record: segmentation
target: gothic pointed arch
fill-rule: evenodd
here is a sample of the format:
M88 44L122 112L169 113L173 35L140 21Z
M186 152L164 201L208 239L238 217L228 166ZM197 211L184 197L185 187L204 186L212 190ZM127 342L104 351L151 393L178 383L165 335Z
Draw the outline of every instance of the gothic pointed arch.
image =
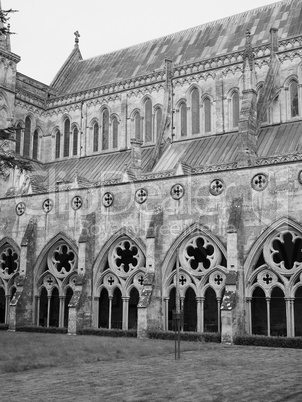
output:
M165 329L172 329L172 312L175 307L175 290L178 286L180 295L182 308L184 312L184 323L183 330L197 331L201 332L205 330L212 332L220 331L220 304L223 296L226 280L226 251L224 246L220 240L209 230L200 223L194 223L188 228L176 239L165 257L163 264L163 285L162 283L165 317ZM204 305L207 305L212 314L208 315Z
M294 336L296 329L300 334L300 318L294 313L295 305L300 301L295 299L297 289L302 288L302 226L295 221L287 217L283 217L274 223L262 233L252 247L244 265L244 269L246 273L246 284L247 282L246 294L248 306L248 317L249 331L254 334ZM266 311L264 315L263 311L264 306Z
M122 228L109 239L102 248L93 266L93 290L94 300L96 300L93 320L96 327L117 328L121 328L125 329L132 328L136 325L138 297L142 289L146 271L145 264L145 246L141 239L137 238L132 232L126 228Z
M70 299L72 294L66 290L70 288L74 291L77 274L77 263L78 261L77 248L74 242L64 233L59 233L51 239L42 251L37 259L34 269L34 293L36 302L35 305L35 321L37 325L48 326L66 326L68 322L66 308L68 309L68 303L66 306L66 297Z

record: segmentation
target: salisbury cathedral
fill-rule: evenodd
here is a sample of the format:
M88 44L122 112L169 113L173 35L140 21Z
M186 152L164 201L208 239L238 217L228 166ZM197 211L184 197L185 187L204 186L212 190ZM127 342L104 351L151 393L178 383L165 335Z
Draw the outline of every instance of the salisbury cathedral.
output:
M173 326L173 312L179 301L183 316L182 331L221 332L222 340L230 343L237 334L260 334L272 336L302 336L302 0L284 0L276 3L117 51L88 59L82 58L79 32L75 31L70 53L49 86L17 71L20 57L12 51L9 34L0 35L0 129L13 131L11 137L1 142L1 151L30 163L31 169L2 169L0 192L0 321L13 330L20 326L66 327L71 335L83 328L136 329L139 337L144 337L150 329L171 330Z

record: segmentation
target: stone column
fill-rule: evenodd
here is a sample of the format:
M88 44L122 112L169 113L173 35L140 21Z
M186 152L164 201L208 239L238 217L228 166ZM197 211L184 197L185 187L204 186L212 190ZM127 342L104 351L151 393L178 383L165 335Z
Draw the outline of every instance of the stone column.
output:
M108 324L108 328L111 329L112 321L112 304L113 296L109 296L108 299L109 297L109 313Z
M128 330L128 324L129 306L129 297L122 297L123 303L123 316L122 321L123 319L122 329L124 330Z
M267 314L267 336L270 336L271 331L270 328L270 298L268 297L266 298Z

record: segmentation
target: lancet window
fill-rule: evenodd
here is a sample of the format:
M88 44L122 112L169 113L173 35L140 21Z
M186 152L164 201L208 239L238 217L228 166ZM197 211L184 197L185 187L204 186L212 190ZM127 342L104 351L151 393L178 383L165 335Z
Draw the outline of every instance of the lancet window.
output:
M73 156L76 156L78 153L78 137L79 131L77 126L76 125L73 129Z
M199 96L199 92L197 88L194 88L191 93L191 121L192 135L197 134L200 132L200 107Z
M40 326L53 327L68 327L68 307L74 292L77 273L77 256L74 250L63 240L57 242L48 252L42 262L38 272L38 276L36 279L36 324Z
M204 113L204 132L207 133L211 132L212 130L212 109L211 100L207 97L206 97L203 102Z
M24 138L23 151L23 156L28 157L30 156L31 138L31 120L29 116L27 116L25 120Z
M295 117L299 115L299 106L298 89L298 85L296 80L292 80L290 83L289 87L290 101L290 111L291 117Z
M118 120L116 116L114 116L112 120L112 148L114 149L118 148Z
M93 152L98 152L99 146L99 126L97 122L94 122L93 127Z
M181 137L186 137L187 135L187 106L185 102L182 102L180 105L179 109L180 115L180 131Z
M102 150L108 150L109 146L109 112L107 108L105 108L102 113Z
M8 323L9 318L10 302L16 291L16 279L19 273L19 252L17 249L7 242L4 242L0 248L0 323Z
M21 132L22 128L20 122L17 126L16 131L16 141L15 150L16 154L20 154L21 148L21 136L22 130Z
M165 319L165 329L173 330L173 312L176 306L176 288L178 285L180 296L180 307L184 314L183 331L214 332L220 332L221 327L220 318L220 308L225 286L226 274L226 260L223 253L213 239L201 233L192 235L182 243L179 249L177 259L164 285Z
M152 112L152 103L151 99L147 98L145 102L145 142L151 142L152 140L153 134L153 130L152 117L153 119Z
M96 299L96 311L98 311L95 321L95 326L111 329L115 328L126 329L135 329L137 326L137 307L144 280L144 276L146 272L145 265L145 258L143 253L139 246L132 240L126 236L122 236L110 247L104 268L100 272L97 280Z
M239 95L238 91L234 91L232 96L231 99L231 122L232 128L234 128L238 127L239 119Z
M273 336L302 336L302 261L302 234L295 229L289 229L287 228L278 230L269 236L260 250L255 264L248 280L251 285L248 290L248 294L247 301L248 305L249 327L250 333L255 334Z
M68 157L69 156L70 140L70 121L67 117L64 122L64 146L63 155L64 157Z
M37 128L34 132L33 139L33 153L32 158L36 160L38 159L38 150L39 138L39 134Z
M59 130L57 129L55 133L55 157L56 159L60 158L60 147L61 135Z

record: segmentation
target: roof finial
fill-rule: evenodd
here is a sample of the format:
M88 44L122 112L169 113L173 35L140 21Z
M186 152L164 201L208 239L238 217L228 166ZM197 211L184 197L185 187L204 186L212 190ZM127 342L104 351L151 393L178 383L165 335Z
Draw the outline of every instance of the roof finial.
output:
M244 59L247 59L251 70L252 70L252 68L254 56L251 43L251 33L249 29L247 29L246 32L246 41L244 55Z
M78 29L75 33L74 31L75 39L75 46L78 46L80 34L79 35Z

